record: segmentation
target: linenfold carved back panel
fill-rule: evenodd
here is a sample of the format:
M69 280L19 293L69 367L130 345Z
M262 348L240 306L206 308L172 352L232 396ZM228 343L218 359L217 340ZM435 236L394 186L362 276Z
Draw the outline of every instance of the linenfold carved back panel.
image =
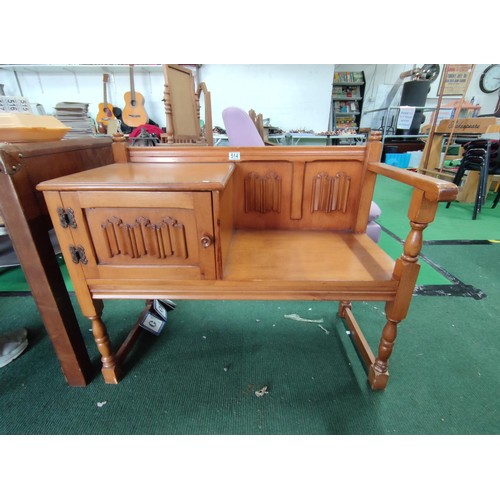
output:
M241 197L234 199L237 228L280 229L329 229L349 231L353 229L360 192L363 166L361 162L341 160L321 160L309 162L294 161L250 162L241 161L238 165L235 181L236 192L242 193Z

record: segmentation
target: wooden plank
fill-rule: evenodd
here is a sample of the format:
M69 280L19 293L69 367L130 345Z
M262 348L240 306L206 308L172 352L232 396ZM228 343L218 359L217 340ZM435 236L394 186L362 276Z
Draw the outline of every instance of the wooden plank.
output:
M359 353L361 356L365 365L367 368L372 365L375 361L375 357L362 332L350 308L344 308L344 320L348 325L351 336L354 341Z
M159 285L149 282L147 287L138 283L126 283L116 282L105 285L101 281L94 285L87 280L93 299L145 299L200 300L229 300L260 300L271 301L276 300L289 301L339 301L344 299L352 301L388 301L394 299L395 292L381 283L372 283L370 287L363 288L354 283L349 283L328 287L322 287L316 283L303 283L297 286L292 283L280 283L265 287L256 283L229 283L221 280L210 283L206 280L201 281L172 281L167 285Z
M227 183L234 168L234 163L195 163L188 165L177 163L173 164L164 162L160 164L142 163L116 163L93 169L89 171L76 173L65 177L61 180L56 178L42 183L36 188L43 191L48 189L69 190L104 190L108 191L120 189L130 191L144 190L151 191L210 191L223 189Z
M274 161L278 160L297 161L315 161L319 159L354 160L364 162L366 154L366 146L338 146L334 148L325 146L291 146L231 147L183 146L161 146L152 147L128 147L131 163L179 162L190 163L202 161L208 163L233 161L229 155L235 152L239 153L241 161Z
M171 208L192 210L194 207L193 193L189 192L164 192L158 193L146 192L112 192L94 191L92 192L80 191L78 195L81 208L113 207L128 208L144 207L153 208Z
M290 219L295 220L302 220L302 208L303 204L302 202L304 194L304 184L305 166L304 162L293 161L292 176L292 189L290 207Z
M489 126L496 124L496 117L483 117L481 118L470 118L458 119L454 125L454 120L449 119L441 120L436 130L436 134L445 134L449 133L454 129L455 134L485 134Z
M118 365L123 364L125 359L132 349L139 337L142 331L140 324L142 318L145 313L150 309L152 302L148 300L145 308L142 312L134 325L130 331L126 338L122 343L116 354L116 360Z

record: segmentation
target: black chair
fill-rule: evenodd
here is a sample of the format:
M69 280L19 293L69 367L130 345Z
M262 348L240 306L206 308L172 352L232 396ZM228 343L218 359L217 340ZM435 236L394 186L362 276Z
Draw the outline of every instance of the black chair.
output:
M500 199L500 189L499 189L494 200L491 208L495 208L497 205Z
M479 181L474 206L472 219L475 220L485 202L487 194L488 176L493 175L500 174L500 157L498 154L498 140L478 139L467 143L464 147L465 153L453 181L459 187L464 176L467 171L479 171ZM498 194L492 208L494 208L498 202ZM448 202L445 208L449 208L452 202Z

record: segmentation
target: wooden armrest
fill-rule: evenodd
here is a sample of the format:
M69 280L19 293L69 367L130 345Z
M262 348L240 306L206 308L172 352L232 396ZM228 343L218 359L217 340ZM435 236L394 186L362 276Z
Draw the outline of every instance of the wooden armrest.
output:
M382 163L376 162L368 163L368 170L376 174L379 174L421 190L425 193L426 198L430 201L452 201L456 199L458 192L458 187L451 182L424 175L414 172L405 170Z

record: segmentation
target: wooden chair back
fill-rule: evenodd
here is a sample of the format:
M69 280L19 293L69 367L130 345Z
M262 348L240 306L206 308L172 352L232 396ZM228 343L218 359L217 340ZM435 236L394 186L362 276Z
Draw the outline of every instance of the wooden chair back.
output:
M263 123L263 118L261 113L257 114L252 108L248 113L256 127L259 133L259 134L264 141L266 140L264 128Z
M198 118L200 115L200 108L201 96L203 95L205 115L203 131L202 129L201 133L202 137L204 137L205 141L205 145L210 146L214 146L213 137L212 108L211 107L211 94L208 90L204 82L200 82L198 89L197 95L198 109Z
M268 136L268 132L265 128L263 124L263 117L261 113L257 114L254 109L250 109L248 114L252 120L265 144L265 145L270 146L274 146L277 144L270 142Z

